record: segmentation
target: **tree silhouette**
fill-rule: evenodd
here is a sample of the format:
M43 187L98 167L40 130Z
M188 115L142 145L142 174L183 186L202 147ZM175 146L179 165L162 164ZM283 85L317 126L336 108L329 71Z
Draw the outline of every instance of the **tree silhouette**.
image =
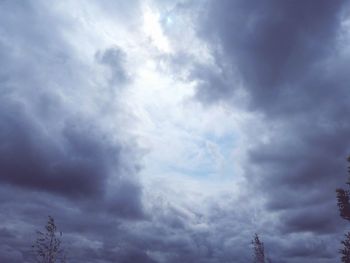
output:
M253 246L253 251L254 263L265 263L265 258L264 245L262 241L260 241L258 234L255 234L253 239L251 242Z
M346 239L340 242L343 244L344 248L340 249L339 251L342 255L341 260L346 263L350 262L350 233L348 232L349 233L345 234Z
M349 190L345 190L341 188L337 188L339 189L336 189L337 197L337 204L339 209L340 215L343 219L350 221L350 192ZM348 232L345 236L345 240L341 241L341 242L344 247L338 251L342 254L341 261L345 263L350 263L350 232ZM350 186L350 182L349 177L347 184L349 186ZM350 164L350 155L347 160ZM349 175L350 173L350 167L349 165L348 169Z
M45 227L46 232L37 231L37 238L32 246L33 251L35 254L37 263L54 263L58 262L65 263L66 261L66 257L65 252L63 248L61 248L61 243L62 231L57 235L58 231L53 218L54 217L48 216L48 221Z

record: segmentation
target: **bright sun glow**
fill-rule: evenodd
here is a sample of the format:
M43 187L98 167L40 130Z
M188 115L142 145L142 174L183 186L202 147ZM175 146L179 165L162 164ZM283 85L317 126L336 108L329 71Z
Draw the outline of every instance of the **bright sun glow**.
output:
M154 12L150 7L146 6L145 5L143 15L144 20L143 29L144 32L151 41L153 45L159 49L160 51L168 53L171 52L171 48L169 42L167 38L163 33L163 31L159 22L160 21L160 17L159 13Z

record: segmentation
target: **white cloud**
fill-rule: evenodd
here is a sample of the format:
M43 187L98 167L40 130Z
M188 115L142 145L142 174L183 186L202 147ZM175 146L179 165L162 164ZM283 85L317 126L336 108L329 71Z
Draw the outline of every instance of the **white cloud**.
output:
M239 195L240 184L244 183L243 168L246 152L249 146L247 142L247 126L254 116L232 107L228 108L223 105L204 107L193 99L196 83L173 75L171 61L164 59L170 53L174 56L185 53L194 59L193 63L202 63L213 66L213 56L207 46L195 36L191 14L184 12L172 4L170 9L159 8L156 3L148 1L139 9L135 8L135 17L123 23L100 7L96 2L80 2L62 2L51 4L49 10L63 21L61 30L65 40L71 47L70 54L74 60L75 74L80 74L76 78L83 79L78 88L63 94L73 107L79 100L79 110L90 117L98 119L100 125L111 134L117 134L117 140L127 142L134 141L147 152L143 160L143 168L139 174L147 194L145 202L152 199L153 190L155 186L159 187L157 193L177 204L184 207L193 202L197 204L208 197L215 199L226 193ZM125 87L109 86L108 79L109 74L96 60L96 54L112 47L118 47L125 52L125 69L132 79ZM208 208L199 206L203 211ZM187 64L183 70L187 71Z

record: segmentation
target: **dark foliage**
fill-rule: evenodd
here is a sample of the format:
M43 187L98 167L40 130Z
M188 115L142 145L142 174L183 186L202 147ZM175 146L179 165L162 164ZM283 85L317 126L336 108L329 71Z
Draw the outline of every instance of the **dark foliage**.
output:
M350 211L349 192L350 194L349 190L345 190L341 188L337 188L339 189L336 189L337 197L337 204L339 208L340 214L340 216L346 220L349 220L350 222ZM347 184L350 185L350 179L349 177ZM350 167L349 165L348 169L349 175L350 173ZM347 160L350 162L350 155Z
M258 234L255 234L255 235L251 243L252 243L253 247L253 251L254 261L256 263L265 263L265 258L264 245L262 241L260 241Z
M340 216L346 220L349 220L350 222L350 209L349 196L349 192L350 191L339 188L340 189L336 189L337 197L337 204L339 208L340 214Z
M350 233L346 233L348 234L345 234L346 239L341 242L344 246L345 247L339 250L339 251L342 255L341 260L346 263L350 263Z
M350 197L350 190L345 190L341 188L337 189L336 188L337 198L337 204L339 209L340 215L343 219L350 221L350 201L349 203ZM342 254L341 258L342 262L346 263L350 263L350 232L346 233L348 234L345 234L346 239L342 241L341 242L343 246L344 247L338 251ZM347 184L350 186L350 179L349 177ZM348 167L348 171L350 175L350 167ZM350 162L350 157L347 158L348 162Z
M58 232L57 227L55 224L53 217L49 216L48 221L45 228L46 232L37 231L38 236L33 245L32 244L33 251L36 257L36 263L55 263L57 262L66 263L66 257L64 249L61 246L61 242L62 232Z

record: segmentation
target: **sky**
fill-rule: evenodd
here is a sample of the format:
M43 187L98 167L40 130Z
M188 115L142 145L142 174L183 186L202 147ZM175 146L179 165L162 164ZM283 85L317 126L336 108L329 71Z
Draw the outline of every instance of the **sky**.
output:
M344 187L347 179L347 157L350 152L350 73L350 7L347 1L309 0L300 1L258 0L99 0L50 1L40 0L1 0L0 8L0 263L33 262L32 244L50 214L63 234L62 241L70 263L136 263L233 263L253 262L251 240L257 232L265 244L266 253L273 263L327 263L340 261L339 248L348 225L340 218L336 203L335 188Z

